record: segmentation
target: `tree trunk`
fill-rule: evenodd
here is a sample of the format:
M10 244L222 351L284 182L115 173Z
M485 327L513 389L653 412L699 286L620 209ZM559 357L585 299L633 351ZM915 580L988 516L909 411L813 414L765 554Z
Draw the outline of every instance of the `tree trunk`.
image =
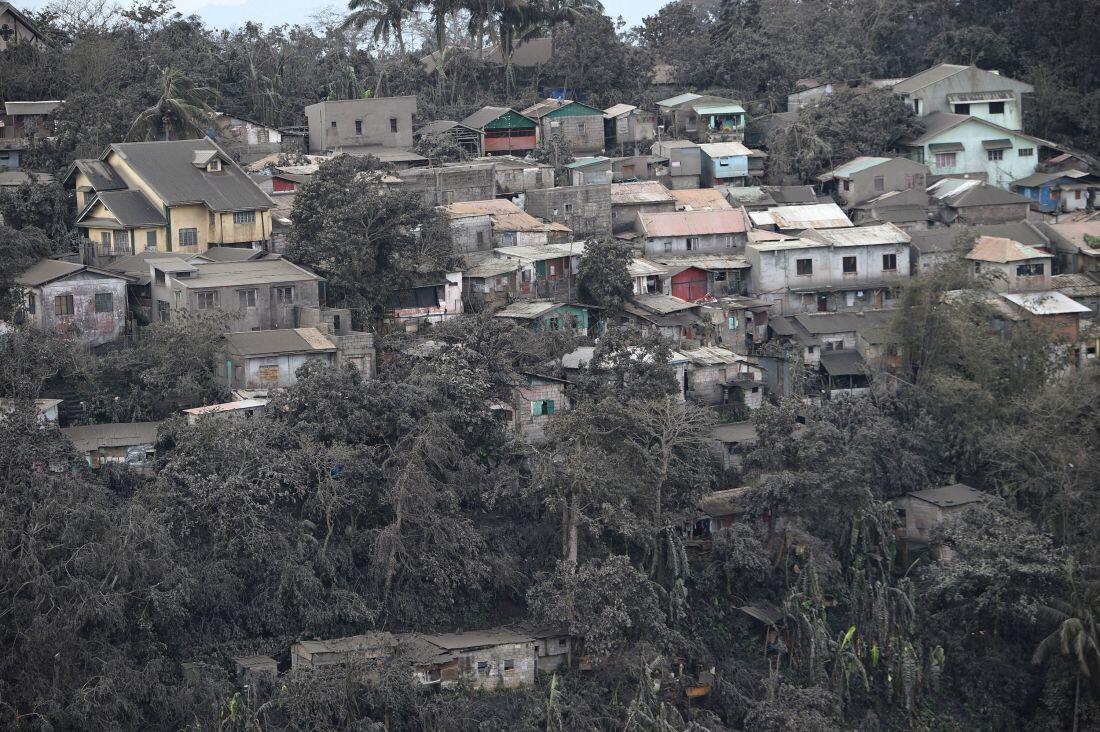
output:
M575 572L578 562L578 543L579 521L579 498L574 494L570 496L568 508L567 544L566 549L566 560Z
M1075 689L1075 700L1073 714L1072 732L1078 732L1078 715L1080 692L1080 671L1078 670L1076 674Z

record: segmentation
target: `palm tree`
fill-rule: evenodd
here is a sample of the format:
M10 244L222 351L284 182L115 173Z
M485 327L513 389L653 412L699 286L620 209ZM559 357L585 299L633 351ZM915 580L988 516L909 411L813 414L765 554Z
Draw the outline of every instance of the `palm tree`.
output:
M173 134L180 140L203 136L209 127L214 112L210 105L218 100L218 93L210 87L198 87L180 71L169 67L161 71L159 96L155 104L141 112L135 119L127 135L127 140L169 140Z
M540 33L550 30L556 24L563 23L574 25L592 15L602 13L603 7L599 0L492 0L495 5L501 54L505 71L506 91L510 92L514 79L513 57L516 46Z
M1073 731L1078 730L1078 714L1082 675L1096 683L1100 678L1100 634L1097 627L1097 601L1100 597L1097 584L1093 582L1085 582L1076 577L1070 566L1070 596L1068 602L1056 599L1039 609L1039 614L1055 626L1051 633L1039 643L1033 655L1033 663L1040 664L1056 654L1065 657L1075 664L1075 695L1073 717Z
M373 24L371 34L374 41L388 44L391 38L395 38L400 55L405 55L406 51L403 29L404 20L412 14L417 4L414 0L349 0L348 7L351 12L340 27L345 30L352 29L361 30L369 24Z

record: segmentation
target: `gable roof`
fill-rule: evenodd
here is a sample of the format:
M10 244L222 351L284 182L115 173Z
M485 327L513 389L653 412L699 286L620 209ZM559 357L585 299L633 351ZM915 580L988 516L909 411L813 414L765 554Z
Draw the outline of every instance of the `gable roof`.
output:
M169 205L201 203L213 211L224 212L275 208L275 204L217 144L207 138L196 140L123 143L113 143L103 157L104 161L112 151L129 164L140 177ZM195 165L196 156L210 158L214 153L223 159L222 173L209 173Z
M475 130L483 130L485 126L510 112L526 119L534 125L536 121L516 111L506 107L485 106L465 118L460 123Z
M748 156L763 157L764 153L752 150L740 142L731 141L727 142L705 143L699 145L700 150L706 155L711 158L729 157L736 156Z
M1091 309L1073 300L1059 291L1046 291L1042 292L1016 293L1002 293L1001 297L1019 307L1034 315L1050 315L1084 313L1092 313Z
M733 207L725 196L722 191L712 188L703 188L701 189L680 189L671 191L671 195L675 200L678 207L682 206L686 210L733 210Z
M597 114L603 118L603 111L589 105L577 101L565 99L560 100L548 98L537 103L521 111L521 114L530 118L540 119L559 110L575 105L587 109L593 114Z
M120 190L127 188L126 184L110 166L102 160L96 159L77 159L69 167L64 176L66 183L75 172L83 173L88 179L93 190L98 191Z
M140 190L128 190L106 191L98 192L93 200L98 200L105 206L123 227L130 228L149 226L166 226L167 222L164 216L148 199ZM84 219L94 206L89 204L78 218L77 223Z
M956 208L979 206L1017 204L1030 204L1029 199L976 179L959 179L945 178L928 187L927 192L943 204Z
M972 122L983 125L1004 134L1026 139L1038 144L1048 147L1056 148L1055 143L1032 136L1019 131L1010 129L984 119L970 115L963 115L938 111L934 111L921 119L923 130L919 135L904 142L907 146L922 146L930 143L941 134L967 122Z
M684 93L656 102L659 107L671 108L703 98L703 95L692 93Z
M941 81L965 70L969 66L941 63L900 81L893 85L893 91L897 93L910 93Z
M460 122L449 120L436 120L428 123L415 132L416 136L421 136L435 134L441 134L453 129L459 128L474 132L478 131Z
M293 328L258 331L234 332L225 334L226 347L229 352L247 357L278 354L312 352L335 352L336 347L328 337L316 328Z
M962 483L958 483L950 485L907 493L907 496L933 504L942 508L946 508L970 504L976 502L988 500L991 496Z
M810 228L840 228L854 226L836 203L812 204L774 207L762 212L754 212L750 214L754 223L761 225L775 224L779 229L790 230L802 230Z
M662 236L668 237L717 234L742 233L749 228L740 210L710 210L671 212L639 213L638 217L645 235L653 237Z
M1020 243L1008 238L984 235L979 237L974 246L965 257L970 260L1003 263L1041 258L1052 258L1051 254Z
M116 273L68 261L52 259L41 259L14 279L16 283L27 287L37 287L62 278L84 271L90 272L114 279L126 280L126 278Z
M1007 237L1027 246L1034 247L1049 246L1050 240L1033 225L1027 222L1015 222L1006 224L967 226L951 226L911 232L912 247L923 254L962 251L971 245L966 239L960 244L958 240L967 232L974 234Z
M1089 175L1081 171L1069 170L1045 173L1038 172L1015 181L1012 184L1013 187L1038 187L1051 182L1056 181L1062 178L1075 179L1086 177Z
M0 15L6 11L30 29L42 42L52 46L54 45L53 41L31 20L15 6L5 1L0 1Z
M624 205L671 202L675 200L672 192L656 181L639 181L627 183L612 183L610 187L612 205Z
M892 223L857 227L824 229L809 229L801 234L802 238L817 240L835 247L866 246L888 244L907 244L911 241L911 237Z

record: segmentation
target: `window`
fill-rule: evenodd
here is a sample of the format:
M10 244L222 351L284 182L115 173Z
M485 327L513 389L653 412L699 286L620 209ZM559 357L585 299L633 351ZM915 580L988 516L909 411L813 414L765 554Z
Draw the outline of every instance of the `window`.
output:
M923 181L924 177L922 174L907 174L905 177L905 188L910 189L916 187L923 187L924 183Z
M58 316L66 316L74 314L74 299L72 295L61 295L54 298L54 314Z
M234 224L250 224L255 222L255 211L239 211L233 213L233 218Z
M170 322L170 307L168 302L161 300L157 300L157 311L160 322Z
M355 126L355 133L358 137L362 135L362 120L355 120L354 124Z
M561 648L565 648L567 645L567 640L564 638L559 638L557 642L558 642L558 647Z
M987 151L987 157L989 161L999 161L1003 160L1004 154L1004 149L991 149Z
M294 286L281 286L274 288L275 292L275 299L276 303L282 305L293 304L294 300Z
M555 410L555 400L536 400L531 402L531 412L533 416L544 416L553 414Z
M824 345L826 351L843 350L843 341L826 341Z
M505 659L503 663L503 670L506 672L515 670L515 664L514 659Z
M914 113L918 116L920 116L922 112L922 101L918 98L914 98L912 101Z
M815 353L816 347L815 345L808 345L807 347L806 345L806 350L807 354L811 354Z
M974 269L975 273L979 273L981 270L981 263L979 262L975 262L974 265Z
M146 250L156 250L158 245L157 238L157 231L147 231L146 234Z
M1016 269L1017 277L1027 277L1042 276L1044 273L1044 264L1040 263L1033 264L1026 264L1018 265Z
M882 269L885 271L895 271L897 268L897 258L896 254L882 254Z
M196 304L198 309L205 310L214 309L218 307L218 295L217 291L205 291L196 293Z
M101 256L106 256L110 253L111 247L111 236L110 232L101 232L100 237L100 243L99 252Z
M332 129L336 129L337 127L337 122L334 120L330 122L330 126Z
M392 133L396 133L399 131L398 126L398 119L395 117L391 117L389 121L390 125L390 130Z
M686 237L686 251L693 251L698 249L699 243L698 238L694 237Z
M28 313L32 315L36 313L36 297L34 293L28 293L27 298L27 309Z
M179 242L180 246L196 246L198 242L197 232L197 228L185 228L179 230Z
M1034 155L1034 148L1018 148L1017 152L1019 157L1030 157Z
M663 243L663 251L666 252L671 252L672 250L672 243L671 241L667 241Z
M851 185L851 181L847 179L845 179L842 183L842 187L845 192L850 191Z
M1003 114L1005 111L1005 102L1001 101L995 102L989 102L989 114Z
M564 206L564 213L568 215L572 213L573 211L573 204L571 203L565 203Z
M583 134L585 133L586 129L585 122L583 121L578 121L577 127L578 133Z
M484 241L484 232L478 231L476 234L476 242L478 246L483 245Z
M873 181L874 187L875 192L881 192L885 190L885 185L884 176L875 176Z
M856 273L857 271L857 258L854 256L845 256L842 260L842 269L845 274Z
M239 304L241 309L251 308L255 308L257 301L257 289L248 289L246 290L238 290Z
M116 253L121 252L129 251L128 240L128 233L125 231L115 231L113 235L114 243L114 250Z
M207 167L207 172L220 172L222 169L222 161L217 158L213 158L208 162Z
M96 293L94 302L95 304L95 313L107 313L113 311L113 294L109 292L104 293Z
M723 167L727 167L731 164L730 162L730 158L726 157L720 157L718 163L719 161L719 166Z
M807 276L813 274L812 259L796 259L796 273L799 275L803 275Z
M182 297L183 299L183 292L180 290L174 290L175 306L177 308L182 308L183 306Z
M938 168L953 168L956 164L956 153L952 152L947 153L936 153L934 157L934 166Z
M970 103L960 103L954 105L954 113L962 115L970 115Z
M489 675L490 666L489 662L485 661L478 661L476 667L478 676L485 676Z

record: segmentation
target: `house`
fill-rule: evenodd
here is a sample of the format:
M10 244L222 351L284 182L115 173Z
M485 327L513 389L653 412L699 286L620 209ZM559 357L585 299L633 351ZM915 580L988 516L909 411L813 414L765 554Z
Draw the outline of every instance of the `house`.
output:
M884 157L860 156L816 177L828 189L847 207L881 196L886 192L926 188L927 166L904 157Z
M200 419L212 416L219 416L237 419L252 419L265 412L268 399L264 398L251 398L181 410L186 416L188 424L194 424Z
M667 288L665 284L668 273L668 269L655 261L635 256L627 268L633 282L633 293L637 295L642 294L665 293Z
M68 335L88 346L98 346L117 340L126 332L129 315L127 296L128 278L105 270L61 260L42 259L14 279L15 285L22 291L23 317L35 327Z
M1043 329L1053 337L1061 339L1070 344L1077 344L1080 339L1082 318L1087 318L1092 311L1087 307L1058 291L1050 290L1021 293L1001 293L1001 297L1022 320Z
M603 110L605 142L605 150L626 154L630 151L637 153L640 145L651 142L656 138L657 118L655 114L628 104L617 104Z
M537 292L535 284L524 282L522 272L525 264L518 259L489 254L469 256L462 273L463 279L463 290L469 298L478 300L490 307L506 304L520 295L525 284L532 293Z
M871 381L871 370L861 354L855 350L835 350L822 353L818 362L818 369L822 394L829 399L845 396L857 396L866 394L870 391Z
M674 296L661 293L648 293L633 296L630 301L624 304L619 324L632 326L641 330L656 331L665 338L678 345L686 341L695 341L701 338L705 323L701 317L699 305Z
M521 115L538 121L541 141L546 141L559 134L576 154L601 153L604 149L604 128L603 111L583 103L566 99L546 99L521 111Z
M444 167L480 164L492 164L496 183L496 191L492 197L506 197L517 203L523 202L527 190L552 187L556 184L553 166L519 158L511 155L499 154L491 156L472 159L462 163L445 163Z
M669 134L674 136L685 135L697 138L700 142L742 141L747 120L746 112L739 102L721 97L691 93L685 93L656 102L659 112Z
M676 252L725 252L731 254L742 253L747 239L748 224L740 210L695 210L689 211L646 213L642 211L636 215L635 230L641 239L641 249L649 254L664 254Z
M655 181L640 181L625 183L613 183L610 188L612 221L612 228L615 233L633 230L638 213L672 212L676 210L676 200L668 189Z
M296 193L299 188L309 182L319 168L319 164L314 163L310 164L290 166L272 166L270 173L271 194L276 195Z
M281 153L284 149L282 131L257 121L229 114L219 113L214 118L214 134L219 145L240 164L247 165L269 155Z
M997 72L984 70L977 67L951 64L940 64L895 83L892 87L894 94L910 105L917 117L925 118L936 113L949 113L969 116L998 125L1009 130L1022 131L1022 95L1034 91L1033 86L1004 76Z
M537 331L554 331L568 329L582 335L587 334L590 323L588 306L545 300L516 301L496 313L494 317L515 322Z
M551 673L559 669L567 668L571 665L570 661L572 650L572 637L565 628L556 626L538 626L521 624L514 629L519 633L527 635L533 638L536 658L536 671L540 673Z
M937 218L945 224L992 224L1025 221L1031 204L1027 198L978 180L951 178L943 178L927 189L935 205L939 207Z
M405 96L323 101L305 107L309 133L308 153L319 153L340 151L352 154L368 154L375 148L407 149L413 146L412 118L418 112L416 95Z
M59 99L48 101L10 101L4 103L4 113L0 118L0 170L20 170L23 153L34 145L36 140L48 137L51 133L46 121L48 116L63 104ZM14 11L7 3L0 2L0 18L2 18L5 6ZM0 51L5 47L4 39L0 36Z
M858 226L870 223L891 223L908 232L927 229L934 210L931 205L931 199L923 187L906 190L890 191L852 206L849 212L850 219Z
M993 290L1013 292L1050 289L1052 254L1020 243L1008 238L983 235L978 237L972 249L964 257L973 263L973 274L990 277L989 285Z
M231 389L270 389L291 386L297 381L296 372L308 362L329 366L352 365L368 377L373 371L373 336L368 333L349 332L342 337L314 327L226 333L217 372L217 378Z
M41 49L53 44L38 26L19 10L8 2L0 2L0 52L18 43L29 44Z
M790 234L796 234L809 228L824 229L852 227L852 222L835 203L819 203L804 205L776 206L763 211L750 212L749 216L754 226L771 231Z
M744 186L722 185L714 188L722 193L734 207L743 207L748 211L761 211L780 206L802 205L818 203L817 196L812 186Z
M388 632L374 632L354 636L325 640L310 640L298 641L290 647L291 666L292 670L320 668L331 666L350 664L360 665L366 670L378 670L383 662L394 655L398 644L398 639Z
M763 405L764 385L764 372L754 359L734 353L727 349L711 346L679 351L688 359L687 376L687 398L700 403L714 405L742 402L752 410Z
M76 191L77 210L76 228L93 243L92 259L132 255L148 250L168 252L202 253L212 246L240 246L264 249L272 232L271 210L276 205L232 158L208 138L192 140L111 144L97 160L79 159L70 166L64 177L65 186Z
M440 167L413 168L396 172L393 182L388 182L387 186L394 190L407 191L419 195L426 205L437 206L460 202L490 200L496 196L496 184L494 166L490 164L462 164Z
M531 190L527 192L526 211L546 221L568 227L575 239L584 239L611 235L612 229L610 182L599 184L564 186Z
M520 382L512 387L510 397L511 422L516 432L530 442L537 442L544 439L546 426L551 416L559 411L567 411L571 406L565 390L568 382L563 379L529 372L523 374Z
M1029 176L1036 172L1041 147L1054 147L1052 143L974 116L936 111L923 118L924 131L901 143L903 150L913 161L927 165L932 180L947 177L973 177L1007 190L1013 181Z
M426 138L441 136L449 137L457 146L471 156L480 156L484 154L482 146L482 132L457 121L449 120L437 120L427 124L414 132L414 139L419 142Z
M63 400L59 399L35 399L33 402L33 407L39 423L57 423L59 418L59 406ZM10 398L4 398L0 397L0 421L17 408L18 404L17 400Z
M263 655L238 656L232 659L237 682L245 685L254 684L262 677L273 679L278 675L278 663L273 657Z
M883 308L892 298L892 289L910 275L909 235L890 223L857 228L809 230L799 239L749 242L744 251L750 266L749 293L778 305L778 314L856 309Z
M596 184L610 184L612 180L612 158L601 156L579 158L565 165L570 185L577 186Z
M696 505L698 515L691 528L692 545L704 549L718 533L730 528L743 519L751 503L751 495L756 489L750 486L739 486L739 487L714 491L700 498Z
M322 277L281 257L272 257L235 261L204 261L167 255L143 257L146 270L135 286L137 304L143 308L147 318L165 321L175 320L180 310L204 311L221 310L233 315L228 326L234 330L262 330L297 327L299 310L304 307L318 307L321 303ZM129 268L131 259L117 266Z
M1057 291L1090 309L1094 313L1100 313L1100 281L1087 274L1079 273L1056 274L1050 278L1051 288Z
M526 633L502 628L490 630L441 634L413 634L406 642L415 677L422 685L438 685L442 688L449 688L463 683L474 689L485 691L533 686L539 657L535 649L536 639Z
M725 210L734 209L722 191L714 188L703 188L699 189L681 189L672 191L671 195L675 200L677 211Z
M932 530L948 518L964 512L968 507L986 502L991 496L962 483L911 492L892 501L897 516L902 525L896 532L897 537L908 543L928 543Z
M525 156L538 146L538 121L508 108L485 106L462 120L459 124L480 134L480 147L482 154L490 156L501 155L514 155Z
M1048 237L1052 251L1056 252L1060 272L1100 273L1100 221L1092 221L1056 223L1040 223L1035 226Z
M576 279L580 258L585 248L585 241L539 246L522 246L500 247L494 249L492 258L480 260L477 264L482 272L499 271L503 266L493 266L501 262L510 262L515 267L503 271L516 274L508 280L509 288L506 292L510 298L573 299L576 293Z
M1041 224L1021 221L1003 224L991 224L971 226L959 225L939 227L911 232L911 271L914 276L930 271L951 260L965 257L978 237L984 235L1009 238L1028 247L1046 249L1052 246L1051 239L1040 230Z
M863 310L852 312L808 313L789 316L796 330L808 336L804 339L795 339L803 343L802 362L809 365L819 365L823 356L839 352L856 352L862 360L860 366L870 370L885 371L896 368L900 363L892 328L894 312L890 310Z
M758 435L755 425L749 421L729 422L716 425L712 428L710 434L712 451L718 458L724 471L740 467L743 455L758 443ZM716 497L714 493L700 501L700 509L709 516L716 518L703 503L709 498Z
M651 154L649 155L636 155L612 158L612 182L614 183L655 180L663 169L667 169L668 159Z
M150 466L155 455L154 447L160 422L136 422L130 423L95 424L61 428L61 432L72 442L77 452L83 455L89 467L96 469L107 464L123 464L138 468Z
M763 176L765 154L759 151L749 149L740 142L731 141L699 144L699 148L702 156L702 182L708 186L727 184L743 185L754 179Z
M1083 210L1095 203L1097 193L1100 189L1100 178L1085 172L1073 169L1048 173L1036 173L1011 183L1011 190L1030 199L1034 209L1045 213L1059 213Z
M704 252L680 253L650 255L655 262L665 268L669 278L669 290L673 296L689 301L743 294L750 265L744 256L721 252L708 253Z
M461 271L419 275L412 283L395 289L391 297L389 307L384 316L384 322L413 332L426 325L439 323L462 314L464 310L462 295L463 276Z
M695 189L701 187L702 177L702 155L700 147L697 143L685 140L668 140L655 142L652 149L653 154L668 160L667 168L658 169L658 178L668 189Z
M571 241L574 237L569 227L559 223L547 223L525 212L510 201L502 199L453 203L443 207L444 214L449 220L456 250L462 252L486 251L496 246L536 246Z

